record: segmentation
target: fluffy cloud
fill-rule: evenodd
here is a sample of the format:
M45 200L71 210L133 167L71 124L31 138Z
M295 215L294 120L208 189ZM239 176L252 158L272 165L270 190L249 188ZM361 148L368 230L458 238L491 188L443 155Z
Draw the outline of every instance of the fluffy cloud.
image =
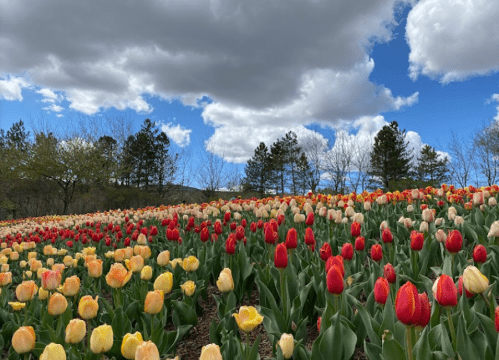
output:
M24 88L29 87L29 83L25 79L21 77L8 76L0 80L0 100L15 101L15 100L19 101L23 101L22 90Z
M410 47L410 75L414 80L421 74L438 78L444 83L461 80L471 76L484 75L492 72L499 71L499 28L499 2L487 0L421 0L413 7L408 16L406 31L407 40Z
M35 85L64 92L71 108L89 115L110 107L129 108L142 112L152 111L143 94L157 95L166 98L179 98L187 103L197 105L197 100L205 95L226 106L263 110L272 107L281 107L300 99L304 92L303 82L310 82L310 91L317 93L324 84L317 77L346 74L346 81L356 66L365 67L366 55L373 43L391 39L391 27L394 23L394 7L398 0L319 1L309 0L291 2L283 0L272 1L214 0L123 2L118 0L77 2L58 0L29 1L21 0L13 2L0 1L0 20L2 27L0 38L0 73L29 73ZM390 89L378 89L377 98L387 97L395 109L402 106L407 100L391 96ZM330 103L322 98L315 99L316 106L325 106L322 112L327 114ZM369 98L361 98L360 106L368 107ZM366 80L365 87L378 87Z
M171 123L161 125L161 130L172 140L180 147L184 147L190 144L190 133L193 131L190 129L186 129L182 127L178 124L175 126Z
M494 118L495 121L499 123L499 94L493 94L490 100L488 101L494 101L498 103L497 108L496 106L497 112L497 113L495 117Z

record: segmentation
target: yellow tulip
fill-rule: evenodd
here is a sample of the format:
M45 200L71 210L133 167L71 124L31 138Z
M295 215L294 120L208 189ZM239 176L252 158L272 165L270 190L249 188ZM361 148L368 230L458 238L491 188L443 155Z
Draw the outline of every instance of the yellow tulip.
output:
M32 280L28 281L24 281L16 287L16 295L17 299L21 302L24 302L31 301L34 297L38 290L38 285L37 287L36 283Z
M12 341L12 345L15 351L19 354L27 353L34 349L36 340L36 336L33 327L29 326L22 326L13 334Z
M294 349L294 339L292 334L288 334L284 333L283 335L282 333L280 340L278 341L278 345L281 349L283 354L284 359L289 359L292 357Z
M8 302L8 303L12 308L14 311L18 311L26 307L26 303L18 302Z
M158 255L157 260L157 264L160 266L164 266L168 265L170 258L170 252L167 250L165 250Z
M115 263L111 266L110 270L106 276L106 280L107 284L113 288L120 288L124 286L130 279L132 275L132 272L127 270L121 263Z
M125 262L127 266L127 268L133 272L134 273L140 272L144 266L144 258L138 255L137 256L133 256L129 261L128 258Z
M24 268L22 269L26 268L27 264L28 263L24 260L21 260L19 264L20 268Z
M99 308L98 301L98 296L96 296L95 301L90 295L86 295L81 298L78 307L78 312L81 318L87 320L94 318L97 314Z
M231 271L229 268L224 268L221 272L218 279L216 283L219 290L219 291L223 293L228 292L234 290L234 283Z
M15 251L11 253L10 256L10 260L15 261L19 259L19 252Z
M113 342L113 331L110 325L105 324L97 327L92 332L90 340L90 347L91 351L95 354L99 354L104 353L108 351L112 348Z
M83 340L86 334L86 322L80 319L71 319L66 328L65 335L65 342L67 343L74 344L78 343Z
M147 281L151 279L152 277L152 267L147 265L148 266L144 266L141 271L141 279Z
M135 355L135 360L160 360L159 353L157 346L151 341L146 341L148 342L143 342L137 347Z
M79 292L80 288L80 280L78 276L74 275L66 279L65 282L62 288L61 289L62 293L66 296L73 296L77 294Z
M161 290L166 294L170 293L172 289L173 283L173 274L170 272L166 272L158 276L154 282L154 290Z
M50 343L50 344L46 346L41 356L40 355L40 360L66 360L66 353L62 345L53 343Z
M66 311L68 303L65 297L59 293L53 293L49 300L48 307L48 313L54 316L60 315Z
M73 265L73 260L74 260L70 255L66 255L63 260L63 263L68 267L72 267Z
M199 260L194 256L189 256L183 260L183 262L182 266L185 271L192 272L197 270L199 266Z
M82 254L85 256L90 255L94 255L96 251L96 248L94 247L87 247L82 250Z
M160 312L164 305L164 295L163 291L159 290L154 290L156 291L149 291L146 296L145 302L144 309L145 312L152 315L156 314Z
M133 250L135 255L139 255L145 259L148 259L151 255L151 249L147 246L140 245L136 245Z
M135 359L135 356L136 350L139 344L143 342L143 338L140 332L136 332L135 334L128 333L124 336L121 347L121 352L123 356L127 359Z
M196 287L195 283L191 280L189 280L184 283L185 284L180 285L181 289L184 294L188 296L192 296L194 294Z
M42 262L39 260L33 259L33 260L30 265L30 270L34 272L36 271L37 272L41 267L42 269ZM29 265L29 262L28 263Z
M87 263L88 273L90 277L95 278L99 278L102 274L103 265L102 267L103 261L100 259L96 259Z
M125 249L121 248L120 249L116 249L114 253L114 258L116 262L122 262L125 258Z
M202 347L201 354L199 360L223 360L222 357L219 346L213 343Z
M177 259L173 259L170 263L170 265L171 265L173 269L175 269L177 264L180 264L181 267L183 267L183 260L179 258L175 258Z
M1 272L0 275L0 287L3 286L5 286L11 283L12 283L12 273L10 272Z
M255 307L251 306L241 306L238 313L233 314L239 327L242 331L247 332L251 331L263 321L263 316L260 315Z
M483 275L477 267L469 265L464 271L463 274L463 284L466 290L467 290L471 293L476 294L480 294L484 292L487 288L489 286L489 282L488 278Z

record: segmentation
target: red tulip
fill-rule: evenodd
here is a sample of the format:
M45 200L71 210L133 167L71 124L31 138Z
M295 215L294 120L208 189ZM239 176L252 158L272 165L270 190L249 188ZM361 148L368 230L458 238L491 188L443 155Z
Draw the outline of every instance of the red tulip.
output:
M379 277L376 282L374 286L374 297L376 302L380 304L385 304L389 294L390 289L388 281L384 278L383 277Z
M328 242L324 243L320 250L320 256L323 261L327 261L328 258L332 256L332 249Z
M419 251L423 248L424 242L424 238L423 234L414 230L411 233L410 237L411 241L411 249L415 251Z
M274 244L278 237L278 236L277 232L274 231L272 226L266 226L265 231L265 242L268 244Z
M445 245L447 249L450 253L455 253L459 252L462 248L463 240L461 233L457 230L452 230L447 237L445 244Z
M333 265L337 265L340 269L343 277L345 273L343 259L344 258L339 255L335 256L331 256L326 262L325 268L326 274L327 274Z
M448 307L452 307L457 305L457 290L454 282L451 277L443 273L437 280L437 284L436 289L434 296L437 301L441 306Z
M225 222L229 222L231 218L231 214L230 211L226 211L228 212L225 212L224 216L224 220Z
M486 261L487 255L487 251L485 247L483 245L479 244L475 246L473 252L473 258L475 262L479 263L483 263Z
M342 245L341 255L344 259L349 261L352 260L353 256L353 247L351 243L346 243Z
M307 215L305 222L306 225L311 226L314 224L314 214L315 213L311 212Z
M236 230L235 235L237 240L242 240L245 236L245 228L241 225L236 228Z
M216 221L213 226L214 228L214 230L215 234L220 235L222 232L222 225L220 221Z
M317 322L317 329L320 334L321 324L321 317L318 317ZM497 319L497 316L496 317Z
M474 294L469 292L463 285L463 276L460 276L458 282L458 292L459 296L462 296L462 292L464 287L465 293L467 298L470 298L474 296Z
M254 233L256 232L257 228L257 224L254 222L253 221L250 225L250 231Z
M262 219L258 220L257 224L257 228L260 229L265 226L264 225L264 224L262 220L260 220Z
M421 315L419 319L416 324L416 326L419 326L423 328L427 326L430 320L431 316L431 304L426 293L423 293L418 295L421 306Z
M389 283L395 283L396 279L396 274L393 265L389 263L388 263L384 266L383 270L384 274L384 278L386 278Z
M355 249L358 251L363 251L365 248L365 238L360 236L356 238L355 243Z
M275 265L277 268L282 269L286 268L288 263L288 258L286 245L283 243L279 243L276 248L274 255L274 259Z
M371 247L371 256L373 260L374 261L379 262L382 258L383 256L382 249L381 245L377 244L376 244Z
M496 306L495 313L495 327L497 332L499 332L499 305L497 308Z
M289 249L293 249L297 248L297 232L295 228L290 228L286 236L286 240L285 243L287 248Z
M351 233L352 237L356 237L360 236L361 230L361 224L356 222L353 222L351 225Z
M416 325L420 319L421 313L421 306L420 299L418 294L417 289L411 282L408 282L402 286L397 293L395 301L395 305L396 315L399 321L406 325Z
M342 272L338 265L334 264L329 270L327 274L327 287L329 292L334 295L338 295L342 293L344 288L343 277Z
M305 244L308 245L315 245L315 237L312 228L308 227L305 231Z
M206 227L202 229L200 233L200 240L203 242L205 242L209 240L210 236L209 231L207 227Z
M393 236L390 229L388 228L387 228L383 230L382 235L382 239L384 243L392 243L393 241Z
M229 236L226 241L226 252L231 255L235 253L235 250L236 240L233 236Z

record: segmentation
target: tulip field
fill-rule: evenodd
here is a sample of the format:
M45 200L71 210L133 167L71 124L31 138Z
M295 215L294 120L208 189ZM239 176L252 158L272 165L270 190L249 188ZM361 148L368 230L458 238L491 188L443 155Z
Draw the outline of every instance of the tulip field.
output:
M216 305L216 315L209 327L209 339L196 357L202 360L261 359L262 335L272 348L269 359L322 360L358 358L359 354L372 360L429 359L499 359L499 288L499 229L498 186L457 188L443 184L440 188L416 189L390 193L380 191L332 195L310 194L304 196L243 199L151 208L119 210L84 215L54 216L0 222L0 358L5 359L151 359L179 359L178 348L184 339L193 335L204 310L200 303L212 299ZM311 328L317 336L310 338Z

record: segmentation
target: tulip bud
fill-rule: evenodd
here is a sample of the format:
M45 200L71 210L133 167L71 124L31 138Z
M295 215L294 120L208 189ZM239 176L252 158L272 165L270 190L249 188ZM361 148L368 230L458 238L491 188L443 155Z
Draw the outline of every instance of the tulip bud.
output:
M345 243L342 245L341 254L341 255L344 259L349 261L352 260L353 256L354 253L352 244L348 242L349 243Z
M12 339L12 345L15 351L19 354L27 353L34 349L36 340L36 336L33 327L29 326L23 326L14 332Z
M424 242L424 238L423 234L414 230L413 230L410 235L411 243L411 249L414 251L419 251L423 248Z
M145 312L152 315L159 313L163 307L164 303L164 293L160 290L157 290L153 291L149 291L146 296L144 308L144 312Z
M288 258L286 245L283 243L279 243L276 248L275 250L274 257L275 266L280 269L283 269L287 267L288 263Z
M11 283L12 283L12 273L10 272L1 272L0 275L0 287L5 286Z
M114 263L111 267L107 275L106 276L106 280L107 284L113 288L120 288L124 286L130 279L132 275L132 272L127 270L121 263Z
M327 287L329 292L334 295L338 295L342 293L344 289L343 276L342 272L339 266L335 264L331 267L327 273L327 278L326 276L327 283Z
M355 241L355 250L359 251L363 251L365 248L365 238L363 237L357 237Z
M121 352L123 356L127 359L135 359L135 356L137 348L143 341L143 338L140 332L136 332L135 334L128 333L124 336L121 347Z
M393 243L393 236L390 229L389 228L385 228L382 232L382 239L384 243Z
M395 283L396 279L396 274L392 264L388 263L384 266L383 270L384 274L383 275L386 280L390 283Z
M181 289L184 294L188 296L192 296L194 294L196 287L195 283L191 280L189 280L184 283L185 284L180 285Z
M361 230L361 224L357 222L353 222L351 225L351 233L352 237L356 237L360 236Z
M103 263L101 259L96 259L87 263L88 271L89 276L93 278L98 278L102 275Z
M290 228L287 233L286 238L285 244L287 249L293 249L297 248L297 232L295 228Z
M470 265L464 270L463 275L463 285L470 293L475 294L481 294L486 290L489 285L489 280L475 267Z
M170 293L172 289L173 283L173 274L170 272L166 272L158 276L154 282L154 290L161 290L166 294Z
M221 272L218 279L216 283L219 290L219 291L223 293L233 291L234 289L234 283L231 270L228 268L224 268Z
M148 265L146 266L144 266L141 271L141 279L147 281L151 279L152 277L152 267Z
M498 221L494 221L491 225L489 232L487 236L488 237L495 237L495 238L499 237L499 219Z
M253 330L257 326L262 323L264 317L260 315L255 307L251 306L241 306L238 313L231 314L235 319L238 326L241 330L247 333Z
M294 349L294 338L292 334L288 334L284 333L285 334L282 334L280 339L277 344L281 349L284 359L289 359L292 357Z
M463 240L461 233L457 230L452 230L449 234L446 240L445 245L447 249L450 253L455 253L459 252L462 248Z
M381 260L383 256L382 249L381 245L377 244L376 244L371 247L371 257L373 261L377 262L381 261Z
M16 295L17 299L21 302L24 302L31 301L34 297L38 290L38 285L37 287L36 283L32 280L28 281L24 281L16 287Z
M48 312L50 315L57 316L65 312L68 304L66 299L62 294L58 293L53 293L49 300L48 307Z
M113 342L113 331L110 325L105 324L97 327L92 332L90 340L90 347L91 351L95 354L99 354L104 353L108 351L112 348Z
M139 345L137 347L135 355L135 360L160 360L160 357L158 349L156 345L151 341L146 341L148 342L143 342Z
M496 306L495 313L495 328L498 333L499 331L499 305L497 308Z
M395 305L396 315L399 321L406 325L416 325L420 319L421 313L421 306L420 299L418 294L417 289L411 282L408 282L401 287L397 293L395 301Z
M66 353L62 345L53 343L50 343L50 344L46 346L41 356L40 355L40 360L66 360Z
M80 319L71 319L66 328L65 335L65 342L68 343L72 344L76 344L83 340L86 334L86 322Z
M473 258L476 263L483 263L486 261L487 257L487 251L485 247L483 245L479 244L475 246L473 252Z
M447 234L441 229L440 229L435 233L435 237L437 241L443 243L445 242L447 238Z
M157 264L160 266L167 266L170 260L170 252L167 250L165 250L160 253L157 258Z
M199 260L194 256L189 256L183 260L183 262L182 266L185 271L192 272L197 270L199 266Z
M77 294L80 289L80 280L78 276L74 275L66 279L65 282L62 288L62 293L66 296L73 296Z
M87 320L91 319L97 316L98 308L99 310L98 300L98 296L96 296L95 300L89 295L85 295L80 299L78 307L78 312L81 318Z
M455 285L451 277L443 273L435 282L434 287L433 285L434 291L434 296L437 301L441 306L448 307L452 307L457 305L457 290Z
M42 275L42 287L46 290L55 290L60 284L62 276L60 272L47 270L47 271L43 272Z
M416 323L416 326L423 328L426 327L430 320L431 316L431 304L426 293L424 293L417 295L419 296L419 300L421 307L421 315L419 319Z
M390 291L390 289L388 281L384 278L383 277L379 277L376 282L374 286L374 293L375 301L381 305L385 305L387 299Z
M219 346L213 343L202 347L201 354L199 360L222 360L222 357Z

